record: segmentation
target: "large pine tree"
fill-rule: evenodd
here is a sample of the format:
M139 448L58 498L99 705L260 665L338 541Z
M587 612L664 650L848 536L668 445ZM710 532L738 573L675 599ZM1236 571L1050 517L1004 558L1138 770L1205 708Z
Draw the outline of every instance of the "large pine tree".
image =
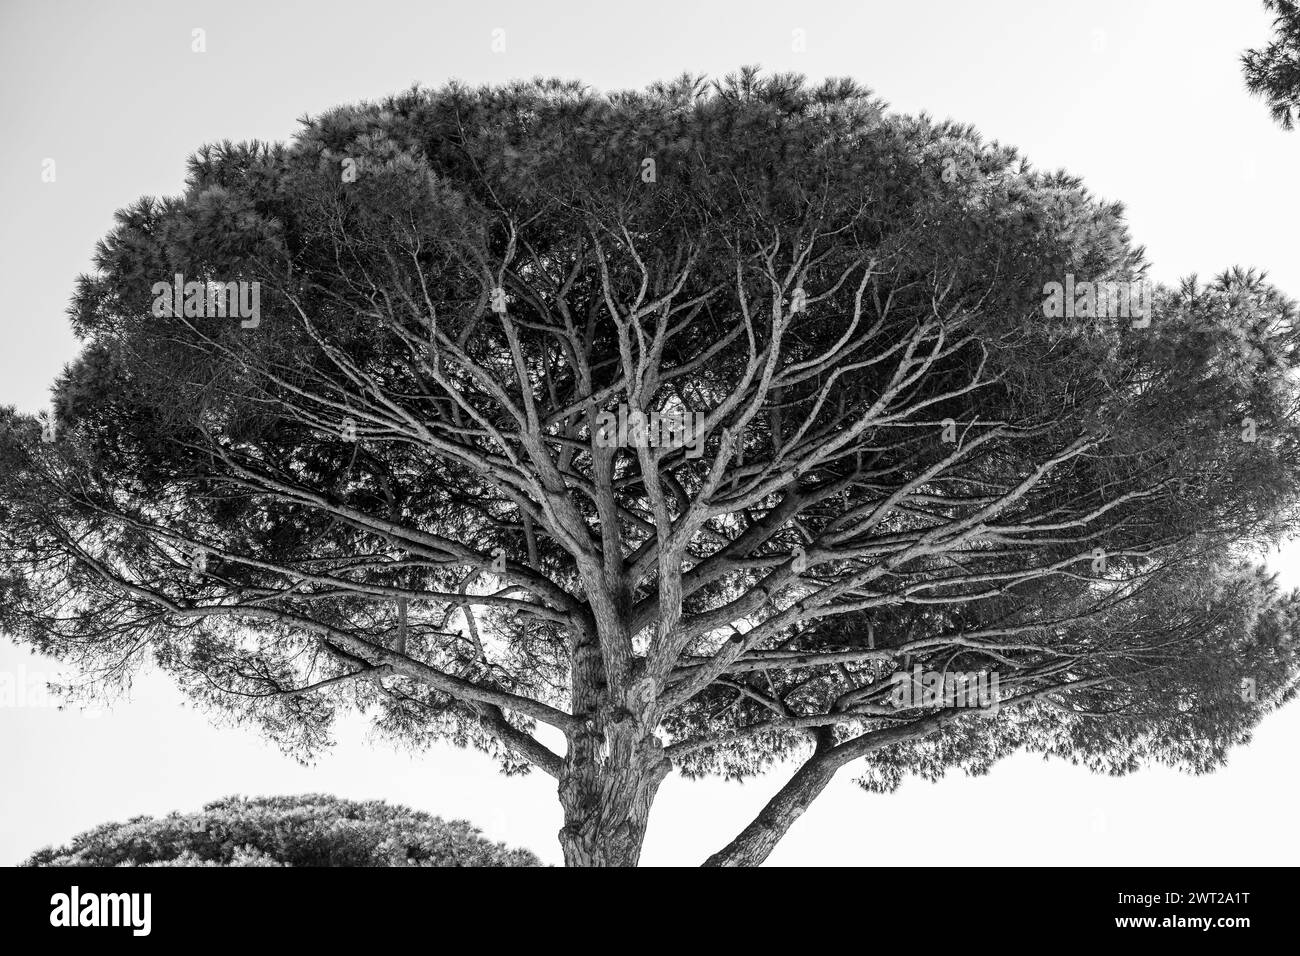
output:
M0 627L108 683L149 657L199 700L246 714L290 752L307 755L324 742L340 707L364 707L383 731L417 743L442 738L488 750L509 773L538 769L555 777L566 821L559 837L570 865L635 864L657 786L670 771L743 777L794 760L790 782L710 863L758 864L834 774L851 764L871 789L957 767L974 772L1021 748L1120 773L1153 760L1208 771L1294 688L1297 604L1250 565L1250 549L1276 539L1294 521L1299 486L1296 306L1249 269L1156 292L1144 319L1111 313L1083 295L1062 318L1043 307L1050 283L1143 283L1145 266L1116 205L1096 202L1073 176L1044 172L964 126L896 115L851 81L818 84L747 70L714 86L692 77L608 97L559 81L415 91L311 119L290 145L223 144L198 151L183 196L142 200L121 212L70 310L85 349L57 383L52 422L5 412L0 427ZM202 314L207 283L258 283L256 320ZM972 707L948 691L957 675L998 693ZM189 309L169 307L176 274L194 285Z

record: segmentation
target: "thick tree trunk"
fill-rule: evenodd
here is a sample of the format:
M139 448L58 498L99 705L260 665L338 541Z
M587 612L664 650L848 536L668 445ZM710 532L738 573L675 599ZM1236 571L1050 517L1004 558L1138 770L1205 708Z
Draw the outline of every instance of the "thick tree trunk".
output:
M558 792L566 821L559 834L566 866L635 866L638 862L653 799L671 765L655 732L655 686L631 664L626 622L619 618L593 620L594 628L578 636L571 651L574 713L583 719L582 729L568 734L567 751L560 768ZM604 642L597 640L596 633L604 633Z
M637 866L654 796L669 767L656 737L638 735L631 726L614 726L603 735L594 732L572 743L560 777L559 794L566 822L559 835L566 866Z

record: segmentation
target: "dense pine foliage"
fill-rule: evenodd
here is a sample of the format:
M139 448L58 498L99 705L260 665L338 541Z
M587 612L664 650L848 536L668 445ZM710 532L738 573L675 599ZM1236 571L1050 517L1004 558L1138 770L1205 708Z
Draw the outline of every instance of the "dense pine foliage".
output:
M451 821L380 801L351 801L318 794L256 798L231 797L209 803L199 813L173 813L161 818L142 816L120 823L105 824L75 836L68 845L36 852L23 864L29 866L223 866L356 867L421 866L445 867L540 866L535 854L488 841L469 822Z

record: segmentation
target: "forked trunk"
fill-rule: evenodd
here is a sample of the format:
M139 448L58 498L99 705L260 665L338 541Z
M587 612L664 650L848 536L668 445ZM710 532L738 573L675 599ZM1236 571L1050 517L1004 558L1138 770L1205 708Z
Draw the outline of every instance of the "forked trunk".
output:
M559 794L566 822L559 835L566 866L637 866L654 797L669 767L656 737L638 735L629 728L613 727L605 735L589 734L571 746L560 781Z

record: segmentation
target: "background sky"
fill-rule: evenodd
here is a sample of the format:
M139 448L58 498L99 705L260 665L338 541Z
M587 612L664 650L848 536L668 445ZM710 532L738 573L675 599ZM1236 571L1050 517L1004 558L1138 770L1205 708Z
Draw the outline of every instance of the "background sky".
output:
M0 402L31 412L47 406L49 384L78 348L63 315L74 285L118 209L140 196L179 193L189 153L209 140L288 139L302 116L408 87L558 75L610 91L690 72L720 76L743 65L859 79L898 110L972 122L986 138L1015 145L1039 168L1068 168L1104 200L1120 199L1160 282L1241 264L1263 268L1292 297L1300 296L1295 224L1300 221L1300 132L1283 133L1242 86L1238 56L1268 38L1270 21L1258 0L928 0L924 3L655 0L643 3L221 0L217 2L0 0L0 290ZM894 796L867 795L843 772L771 855L770 864L872 865L983 864L1293 864L1300 854L1300 819L1294 811L1300 761L1300 706L1266 718L1252 743L1213 776L1196 778L1160 767L1117 780L1022 755L999 764L986 777L907 782ZM217 727L156 675L143 674L126 700L94 718L28 698L0 710L0 866L103 821L196 808L221 796L321 791L352 798L381 798L476 823L489 835L558 863L560 815L551 777L503 778L485 756L448 747L411 755L369 738L362 720L347 721L332 752L312 767L297 766L247 728ZM785 779L778 774L749 783L666 781L652 815L643 864L695 864L730 840ZM52 678L58 666L0 637L0 673L19 683ZM1288 546L1270 560L1288 584L1300 584L1300 550ZM206 53L192 52L194 29L205 30ZM492 52L493 30L504 30L505 51ZM55 160L53 183L40 178L46 159ZM796 29L807 39L803 53L792 49Z

